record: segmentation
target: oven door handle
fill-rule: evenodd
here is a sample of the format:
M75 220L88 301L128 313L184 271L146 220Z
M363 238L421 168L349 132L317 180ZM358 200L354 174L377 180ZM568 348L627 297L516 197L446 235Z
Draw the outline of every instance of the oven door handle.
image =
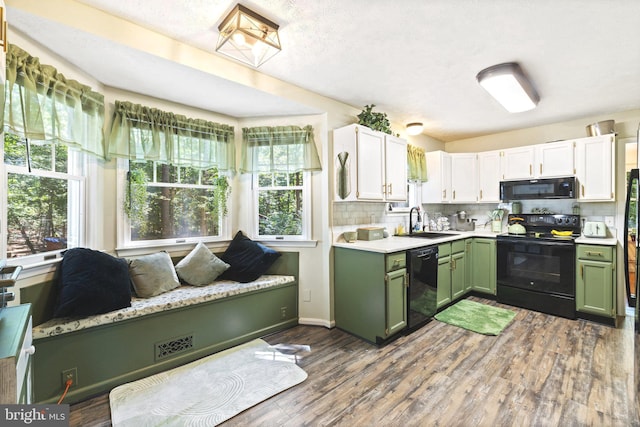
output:
M531 245L554 246L574 246L574 240L568 241L560 241L542 240L538 240L534 238L533 239L517 238L502 238L497 240L498 244L501 242L512 243L526 244Z

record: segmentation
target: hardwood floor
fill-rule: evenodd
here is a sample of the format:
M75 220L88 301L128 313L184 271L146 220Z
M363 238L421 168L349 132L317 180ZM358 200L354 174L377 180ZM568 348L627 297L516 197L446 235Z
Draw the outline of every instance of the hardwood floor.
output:
M299 426L303 425L388 426L629 426L640 427L640 421L635 401L634 362L633 317L627 315L621 327L614 328L582 320L570 320L512 307L473 297L474 300L515 310L517 315L512 324L498 337L484 336L442 323L435 320L410 335L378 348L337 329L307 326L300 326L263 338L270 343L306 344L311 346L311 351L303 354L298 364L309 374L304 382L238 415L223 425ZM71 426L110 426L108 395L102 396L71 406Z

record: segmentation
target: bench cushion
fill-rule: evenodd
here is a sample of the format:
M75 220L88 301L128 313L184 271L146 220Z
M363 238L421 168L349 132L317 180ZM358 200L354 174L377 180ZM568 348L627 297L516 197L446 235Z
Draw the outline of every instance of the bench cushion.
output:
M241 283L234 281L217 281L210 285L198 287L184 285L165 293L149 298L132 298L130 307L125 308L107 313L81 318L54 318L33 328L33 339L39 339L55 336L101 325L114 323L150 314L220 299L253 291L290 283L295 283L296 279L294 276L282 275L263 275L254 281L247 283Z

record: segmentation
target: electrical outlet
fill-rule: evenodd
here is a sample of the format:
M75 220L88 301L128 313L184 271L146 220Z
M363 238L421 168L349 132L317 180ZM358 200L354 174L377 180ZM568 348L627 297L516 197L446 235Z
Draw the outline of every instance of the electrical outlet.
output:
M66 389L66 384L68 380L72 381L71 387L75 387L77 384L78 379L77 372L77 368L73 368L62 371L62 387Z
M287 307L281 307L281 319L285 319L287 315L286 313L287 311Z
M310 289L307 289L303 290L303 301L306 302L310 302L311 300L311 291Z

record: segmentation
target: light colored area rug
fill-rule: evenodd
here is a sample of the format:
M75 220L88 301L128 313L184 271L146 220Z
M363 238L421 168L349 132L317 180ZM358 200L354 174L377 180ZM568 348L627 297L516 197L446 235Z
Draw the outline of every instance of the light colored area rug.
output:
M295 364L295 356L284 354L264 341L258 339L250 342L215 354L171 370L116 387L110 392L110 400L112 423L114 427L171 426L214 426L255 405L307 379L307 373Z
M487 335L499 335L508 325L512 321L516 314L514 311L488 305L468 300L462 300L447 308L433 317L440 321L446 323L479 333Z

